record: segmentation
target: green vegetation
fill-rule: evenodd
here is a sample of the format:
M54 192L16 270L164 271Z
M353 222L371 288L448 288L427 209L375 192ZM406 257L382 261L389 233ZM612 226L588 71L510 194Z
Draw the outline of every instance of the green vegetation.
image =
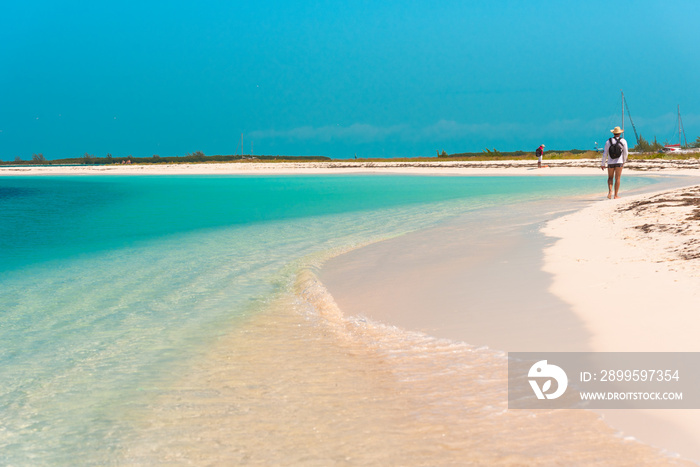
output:
M502 156L502 153L498 151L498 150L494 148L493 151L492 151L487 148L486 147L484 153L485 155Z
M129 163L138 164L157 164L166 163L170 164L185 163L230 162L247 162L254 161L277 162L291 162L331 161L331 158L323 156L270 156L222 155L206 156L202 151L196 151L183 156L163 157L156 155L149 157L134 157L130 155L123 157L114 157L110 154L100 158L86 152L82 157L46 160L43 154L34 154L32 161L23 161L20 156L15 157L14 162L6 162L0 161L0 165L21 165L34 164L57 165L103 165Z
M644 139L640 133L638 143L634 148L630 149L635 152L652 153L657 153L662 151L663 145L659 143L655 136L653 143L650 143Z
M673 152L662 152L658 153L634 154L629 155L629 160L652 160L656 159L673 160L679 160L696 159L700 158L700 153L696 152L683 153Z
M99 165L122 164L164 164L230 162L240 163L261 162L315 162L332 161L333 159L323 156L277 156L223 155L206 156L202 151L195 151L184 156L167 157L154 154L150 157L134 157L130 155L123 157L115 157L108 153L105 157L97 157L86 152L82 157L47 160L41 153L33 155L32 160L24 161L17 155L12 163L0 160L0 165L30 165L34 164L53 165ZM444 161L495 161L518 160L537 160L535 152L518 151L506 152L486 148L481 152L473 152L449 154L445 151L437 151L437 157L383 158L360 158L354 160L367 163L385 161L399 162ZM631 160L652 159L692 159L700 157L700 153L662 153L663 146L655 139L651 144L640 135L639 144L632 149L636 153L628 155ZM550 150L545 152L544 160L581 159L600 159L602 153L591 150L569 149L571 150ZM689 146L700 148L700 137Z
M486 148L483 152L475 153L458 153L449 155L441 156L440 160L465 161L469 160L474 161L514 160L521 160L536 159L535 153L523 151L501 152L494 148L493 150ZM573 149L560 151L554 150L545 152L545 158L550 159L576 159L595 158L600 156L595 151L591 151Z

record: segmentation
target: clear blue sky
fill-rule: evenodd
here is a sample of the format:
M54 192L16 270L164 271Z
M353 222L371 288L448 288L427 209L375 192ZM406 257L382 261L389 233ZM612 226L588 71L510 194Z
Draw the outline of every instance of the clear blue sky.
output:
M240 153L239 142L243 132L243 152L259 154L326 155L333 157L430 156L437 150L453 152L482 151L485 147L503 150L533 150L543 142L548 149L591 148L594 141L604 141L620 118L620 90L624 90L636 128L648 139L677 140L676 107L679 103L687 138L694 141L700 134L700 1L683 1L410 1L224 1L219 2L145 1L22 1L4 2L0 22L0 160L42 153L48 158L96 155L172 156L200 150L208 155Z

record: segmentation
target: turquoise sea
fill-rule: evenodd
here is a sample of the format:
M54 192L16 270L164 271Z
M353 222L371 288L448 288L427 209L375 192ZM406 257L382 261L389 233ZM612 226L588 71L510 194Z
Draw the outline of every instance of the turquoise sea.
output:
M278 295L289 290L298 271L333 254L368 243L437 224L454 216L496 208L502 205L607 192L604 177L486 177L362 175L269 176L102 176L0 177L0 465L64 465L113 463L139 434L135 418L152 400L167 392L191 361L207 353L211 344L254 319ZM625 190L656 183L652 178L625 177Z

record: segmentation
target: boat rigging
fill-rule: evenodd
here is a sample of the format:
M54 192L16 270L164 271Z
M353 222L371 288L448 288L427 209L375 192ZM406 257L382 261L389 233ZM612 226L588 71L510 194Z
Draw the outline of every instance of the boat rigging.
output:
M688 145L684 129L680 112L680 104L677 108L678 128L678 144L669 144L664 146L664 151L671 151L669 152L679 151L683 148L687 148Z
M622 114L622 124L621 128L624 133L624 110L627 109L627 113L634 132L636 143L636 145L639 145L639 138L637 133L636 128L633 122L629 108L623 93L621 89L622 101L623 105Z

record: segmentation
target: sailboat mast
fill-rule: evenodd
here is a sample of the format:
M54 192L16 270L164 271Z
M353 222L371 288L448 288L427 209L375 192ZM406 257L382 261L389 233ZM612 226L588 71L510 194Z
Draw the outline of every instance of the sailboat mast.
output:
M688 148L688 144L687 139L683 125L682 118L680 115L680 109L679 111L679 117L680 125L682 130L682 134L684 142L684 147Z
M621 128L624 134L624 120L625 122L624 115L624 94L622 90L621 91L621 109L622 115L621 124Z
M681 137L682 127L680 113L680 107L678 104L678 119L679 137L679 146L683 147L682 146L682 141Z

